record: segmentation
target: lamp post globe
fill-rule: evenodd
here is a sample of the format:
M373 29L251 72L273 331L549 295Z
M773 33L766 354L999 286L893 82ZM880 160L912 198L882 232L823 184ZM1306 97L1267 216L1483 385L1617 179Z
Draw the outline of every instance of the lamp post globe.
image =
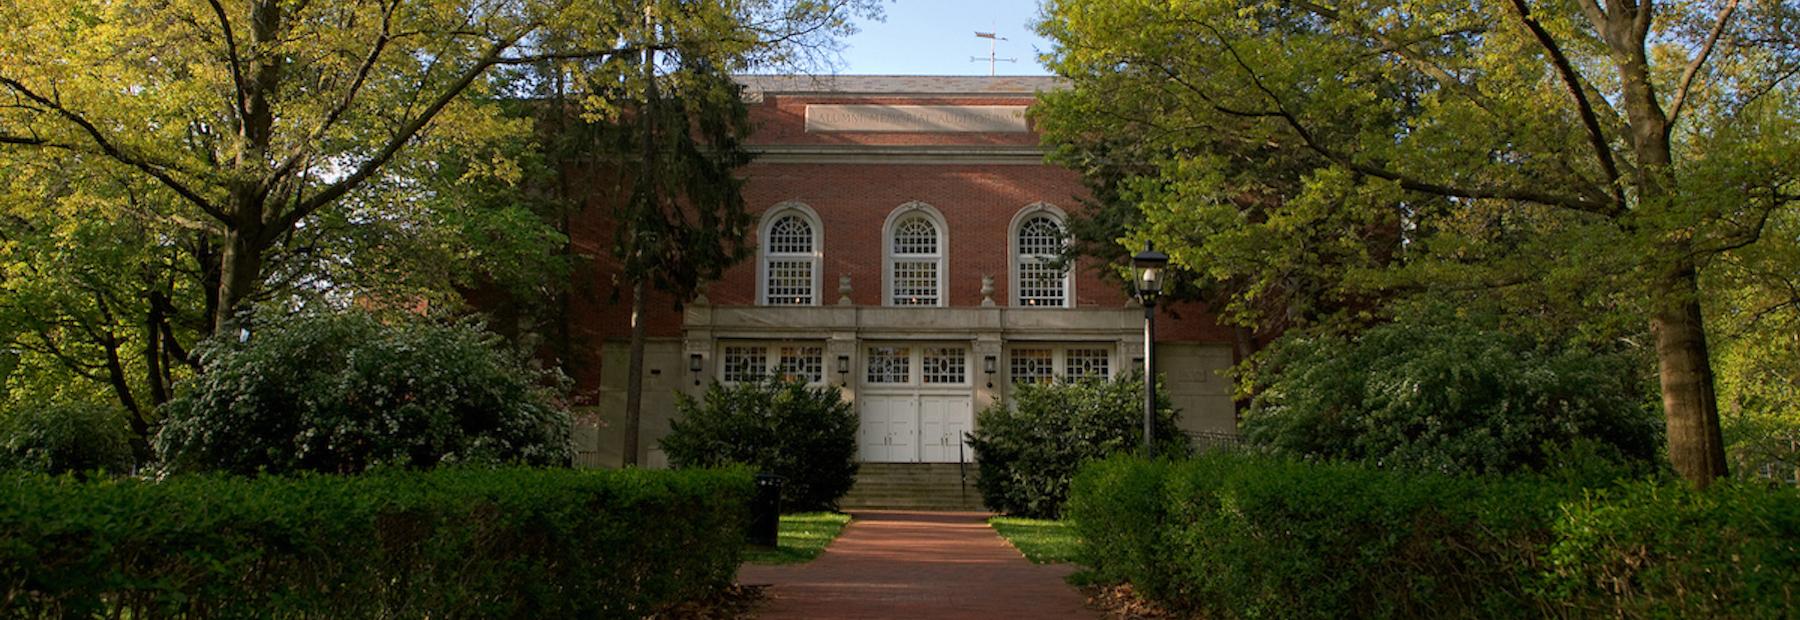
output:
M1153 244L1147 242L1144 250L1132 257L1133 283L1139 299L1147 305L1162 292L1168 264L1170 259L1168 255L1154 249Z
M1155 303L1163 288L1169 259L1168 255L1155 250L1151 242L1146 242L1145 249L1132 257L1133 282L1137 295L1145 311L1144 361L1145 399L1143 427L1143 449L1146 456L1153 456L1153 429L1156 406L1156 378L1154 346L1155 330Z

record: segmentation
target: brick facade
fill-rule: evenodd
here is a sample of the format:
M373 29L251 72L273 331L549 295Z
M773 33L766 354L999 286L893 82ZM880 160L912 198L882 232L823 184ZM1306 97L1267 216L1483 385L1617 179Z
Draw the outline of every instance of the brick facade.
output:
M839 307L839 277L849 276L853 307L883 307L884 224L896 208L913 201L929 204L941 213L949 238L944 277L949 309L982 307L983 276L993 277L992 301L1001 309L1013 306L1009 241L1015 216L1029 206L1043 202L1070 213L1079 212L1085 191L1076 173L1044 163L1035 132L880 131L808 132L806 116L809 105L984 106L1027 106L1035 99L1032 90L1056 86L1045 79L1020 83L1018 79L955 78L948 88L930 78L861 78L869 90L962 89L972 92L843 92L843 88L794 88L792 82L752 86L753 149L762 154L743 170L747 208L757 215L777 205L796 201L816 212L823 239L818 288L818 306ZM629 333L629 290L615 291L607 249L612 237L607 222L589 219L571 227L576 252L594 257L593 270L579 275L572 309L577 340L616 348ZM1116 280L1102 278L1094 261L1084 258L1073 276L1074 301L1072 309L1034 309L1030 312L1122 311L1131 301ZM1176 308L1180 317L1159 321L1159 341L1228 348L1232 334L1202 308ZM705 303L715 308L754 307L758 304L759 261L754 255L707 288ZM687 353L706 356L711 373L711 344L696 345L672 299L656 293L647 298L649 335L668 346L687 336ZM619 376L603 362L617 357L590 348L575 367L577 383L586 391L607 391L604 378ZM688 375L679 353L664 352L658 374ZM596 182L595 201L617 199L611 179ZM1127 349L1122 347L1115 367L1125 367ZM1128 332L1116 339L1126 347Z

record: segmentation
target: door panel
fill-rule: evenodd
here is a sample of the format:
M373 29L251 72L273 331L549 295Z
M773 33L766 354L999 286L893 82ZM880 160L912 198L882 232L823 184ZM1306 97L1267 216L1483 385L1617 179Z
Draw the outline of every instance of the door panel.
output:
M916 400L910 396L871 396L860 399L859 446L860 459L865 462L913 462L917 460L913 427L917 412Z
M912 397L894 397L895 405L888 419L888 448L886 462L900 462L905 463L918 462L917 437L917 399Z
M920 439L922 460L926 462L956 462L968 456L969 452L964 445L965 433L972 428L972 398L967 396L920 396Z

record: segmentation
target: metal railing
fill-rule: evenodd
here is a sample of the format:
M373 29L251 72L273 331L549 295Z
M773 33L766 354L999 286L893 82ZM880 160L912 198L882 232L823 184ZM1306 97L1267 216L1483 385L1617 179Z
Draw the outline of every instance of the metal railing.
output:
M1217 450L1232 451L1243 449L1247 444L1243 436L1233 432L1207 431L1183 431L1198 454Z

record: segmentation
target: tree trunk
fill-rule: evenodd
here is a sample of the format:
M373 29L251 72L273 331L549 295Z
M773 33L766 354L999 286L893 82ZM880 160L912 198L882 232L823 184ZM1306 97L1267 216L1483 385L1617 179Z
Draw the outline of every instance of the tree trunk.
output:
M213 322L215 333L225 333L227 337L236 337L238 313L246 306L260 278L262 251L255 239L257 235L241 230L229 230L225 233L220 254L219 294Z
M641 279L633 284L630 323L630 338L626 393L625 416L623 432L623 466L636 466L638 462L642 391L642 377L644 362L646 332L643 320L645 285Z
M1651 324L1656 343L1660 383L1666 419L1669 456L1674 469L1684 478L1703 488L1727 473L1715 388L1699 301L1695 267L1691 261L1682 261L1657 282Z

